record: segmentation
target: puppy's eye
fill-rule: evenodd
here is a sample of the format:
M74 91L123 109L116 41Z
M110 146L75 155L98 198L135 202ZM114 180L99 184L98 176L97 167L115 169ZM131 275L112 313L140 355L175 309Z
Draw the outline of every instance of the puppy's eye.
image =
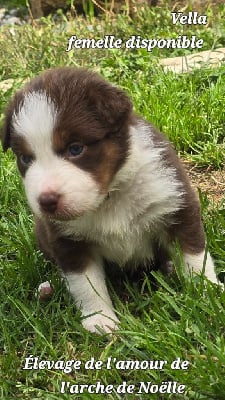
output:
M84 146L83 145L77 144L73 143L75 144L71 144L68 148L68 152L70 156L74 156L74 157L79 155L83 152L84 148Z
M20 158L20 160L23 164L27 166L32 163L33 159L33 157L29 155L23 154L21 154L19 158Z

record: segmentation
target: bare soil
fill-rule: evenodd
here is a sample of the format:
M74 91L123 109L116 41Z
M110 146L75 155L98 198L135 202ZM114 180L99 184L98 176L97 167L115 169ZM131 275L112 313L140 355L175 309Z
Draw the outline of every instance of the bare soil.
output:
M199 188L201 192L207 194L210 200L216 204L219 204L225 195L225 167L221 170L215 170L211 167L203 168L196 165L183 160L183 163L189 176L194 187Z

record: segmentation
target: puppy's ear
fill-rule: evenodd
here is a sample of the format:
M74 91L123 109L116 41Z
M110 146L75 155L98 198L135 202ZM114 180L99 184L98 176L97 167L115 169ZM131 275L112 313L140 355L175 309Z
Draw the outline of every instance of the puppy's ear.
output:
M10 139L11 123L13 110L12 112L12 108L11 104L5 112L5 116L1 130L1 138L3 150L5 152L11 147L10 143Z
M91 89L89 93L89 97L91 108L93 108L99 120L107 127L113 132L118 130L129 121L129 118L132 112L132 103L128 96L121 89L106 82L103 81Z

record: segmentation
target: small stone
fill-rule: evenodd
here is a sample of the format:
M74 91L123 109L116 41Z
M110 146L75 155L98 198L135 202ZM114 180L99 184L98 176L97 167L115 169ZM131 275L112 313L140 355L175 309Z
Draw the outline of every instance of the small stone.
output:
M14 83L14 79L10 78L1 82L0 83L0 91L4 92L3 93L12 88L12 87Z
M8 12L10 16L17 16L18 12L18 10L17 9L13 9Z
M3 17L5 18L1 21L2 25L21 25L21 21L18 17L6 16L7 17Z
M6 9L4 8L0 8L0 19L1 21L4 17L6 12Z

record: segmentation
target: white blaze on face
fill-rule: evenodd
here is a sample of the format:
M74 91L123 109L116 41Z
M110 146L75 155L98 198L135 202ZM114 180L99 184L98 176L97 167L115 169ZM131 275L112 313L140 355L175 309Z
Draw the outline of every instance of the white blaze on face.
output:
M54 104L47 96L45 92L29 92L24 98L24 102L20 108L18 113L13 115L13 125L17 133L27 140L28 143L35 155L42 152L47 148L51 148L53 130L57 114L56 106Z
M73 164L54 153L52 145L53 130L57 115L57 110L55 105L47 96L44 92L31 92L26 95L23 103L18 113L13 115L13 126L17 134L25 139L35 157L25 174L24 183L28 201L33 211L37 215L41 213L40 207L38 201L41 194L51 191L60 194L59 213L66 214L68 213L76 215L96 208L100 203L104 197L100 192L100 187L89 172L84 171Z

